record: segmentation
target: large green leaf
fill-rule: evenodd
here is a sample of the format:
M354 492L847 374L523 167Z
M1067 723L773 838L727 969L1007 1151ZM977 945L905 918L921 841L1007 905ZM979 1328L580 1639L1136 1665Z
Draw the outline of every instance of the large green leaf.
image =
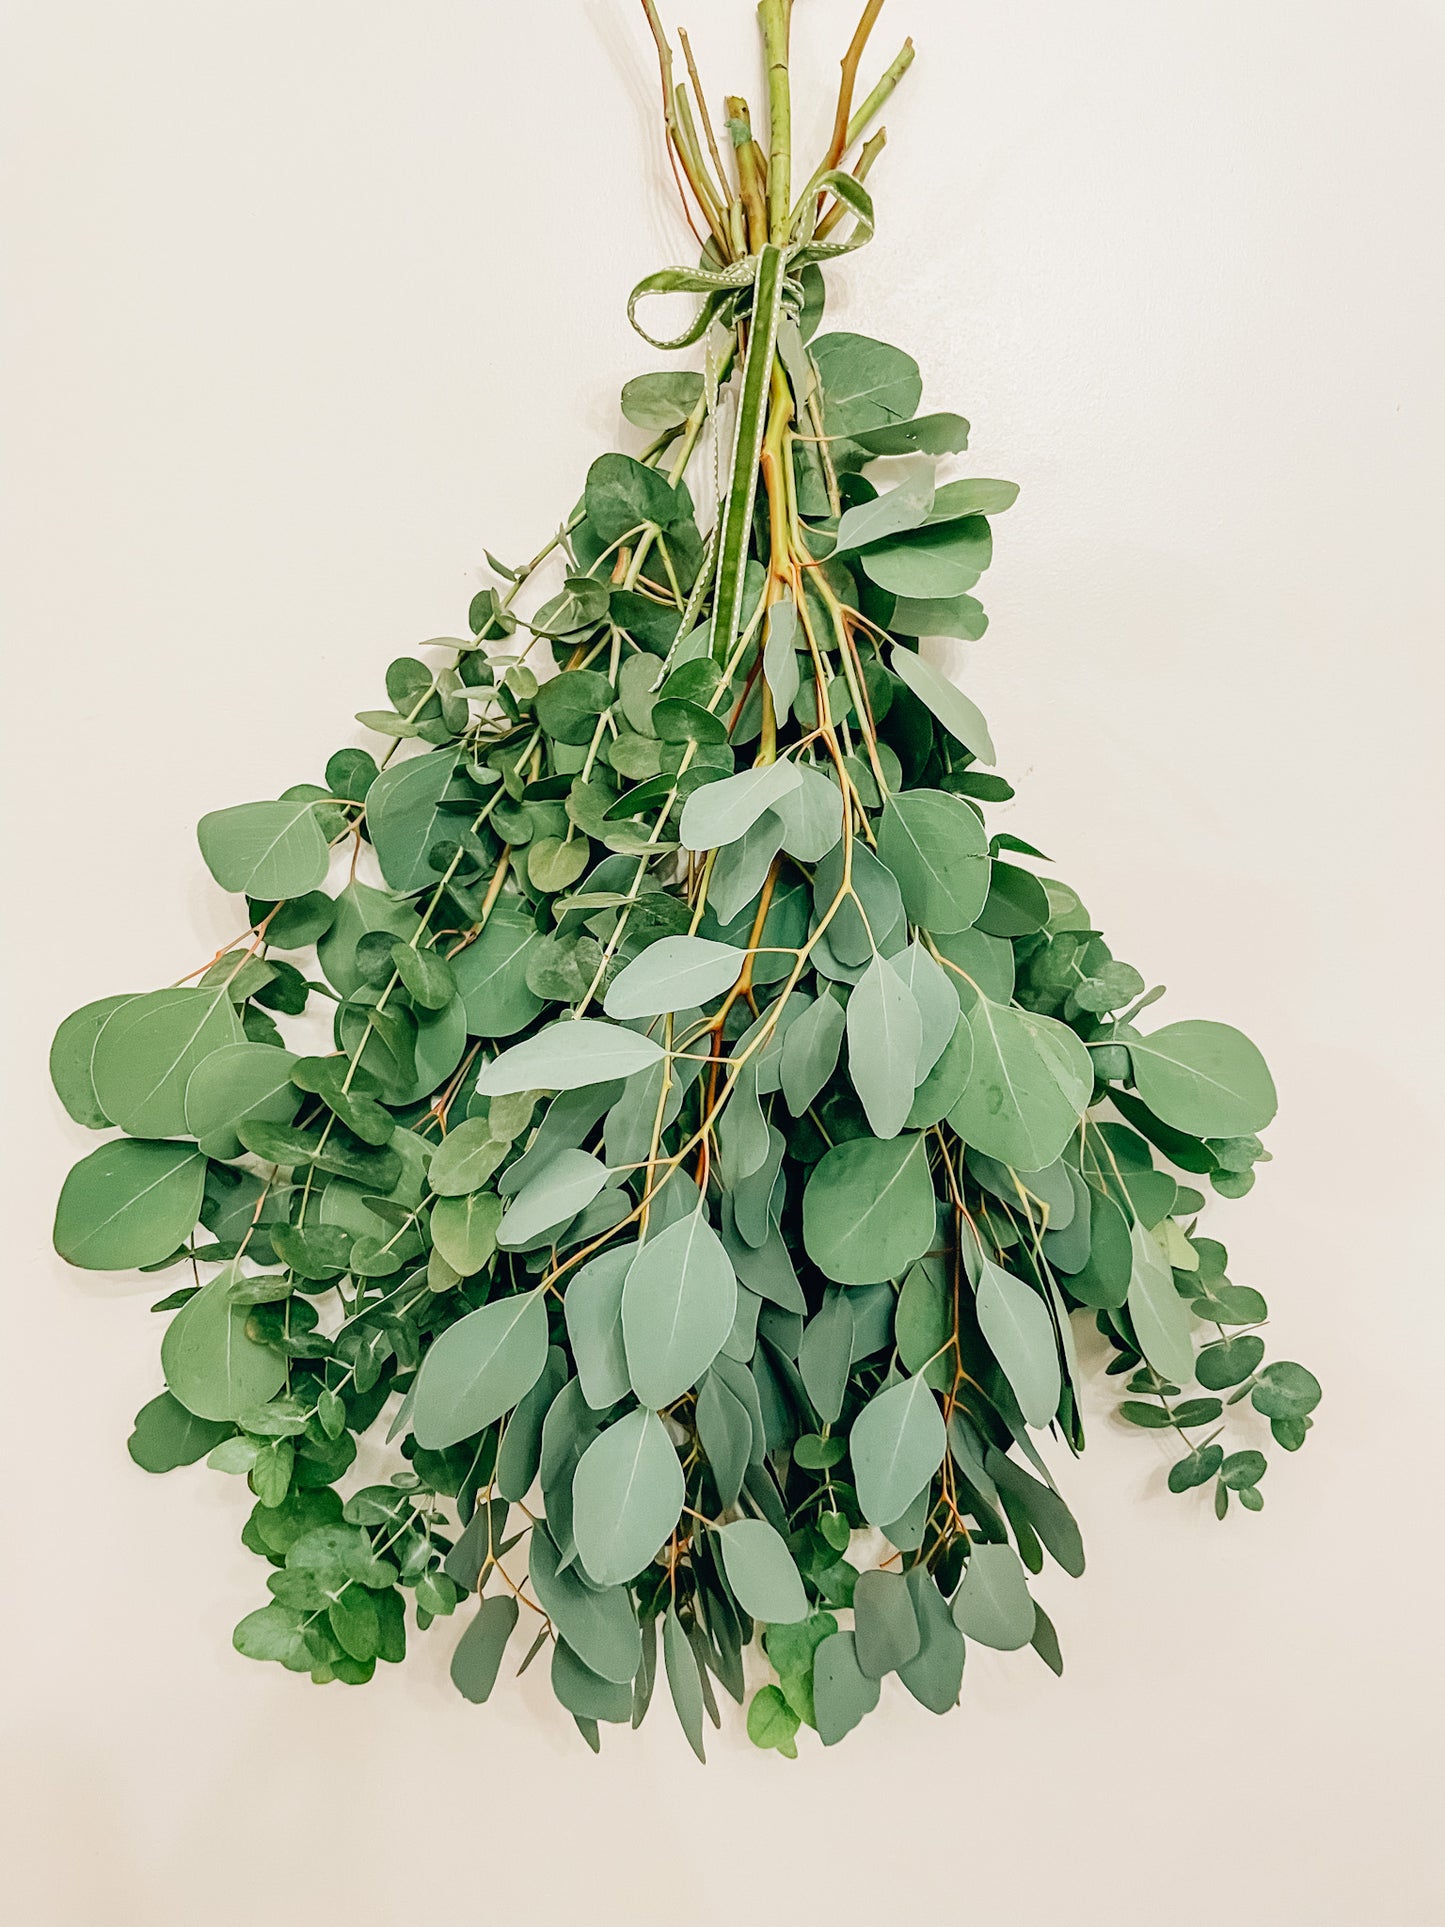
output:
M608 1017L620 1022L706 1005L732 987L743 968L747 953L729 944L689 935L658 938L622 969L608 990L603 1006Z
M329 983L344 996L350 996L362 986L363 978L357 962L357 946L366 935L379 930L408 939L417 929L417 916L411 907L378 890L360 882L352 882L336 896L333 920L317 943L318 959Z
M464 1698L475 1704L485 1703L493 1689L507 1645L517 1624L520 1610L515 1597L503 1593L482 1600L475 1615L466 1627L453 1653L450 1668L452 1682Z
M859 1506L866 1519L880 1528L899 1520L932 1479L942 1461L947 1442L943 1419L933 1394L923 1377L914 1375L876 1394L855 1420L848 1440Z
M660 1061L667 1053L651 1038L614 1023L585 1019L562 1019L507 1050L480 1071L476 1088L482 1095L499 1096L530 1090L570 1090L627 1077Z
M986 831L978 816L963 799L944 792L923 789L906 791L889 798L878 829L878 855L897 879L909 918L923 928L945 934L960 932L975 922L988 896L990 871Z
M798 762L795 766L799 779L798 785L776 800L770 807L783 826L782 848L805 864L816 864L839 843L842 834L843 802L841 789L816 768Z
M557 1233L595 1198L608 1181L609 1169L591 1154L578 1150L562 1150L547 1159L509 1201L496 1232L497 1243L504 1248L525 1249L541 1241L544 1233Z
M202 856L216 881L226 890L269 901L294 898L318 888L325 880L330 855L314 801L292 801L246 803L205 815L198 824L197 834Z
M804 1193L804 1243L808 1254L828 1278L845 1285L872 1284L896 1278L931 1247L935 1226L934 1194L924 1138L914 1133L887 1140L861 1138L834 1145L816 1165ZM895 1519L902 1508L886 1516Z
M494 907L480 935L450 960L466 1015L469 1034L491 1040L508 1038L527 1027L546 1005L527 985L527 966L541 940L531 917L518 903L503 898Z
M921 1564L906 1573L920 1635L918 1654L898 1668L901 1681L916 1700L937 1715L949 1711L958 1701L965 1660L965 1642L931 1573Z
M828 1081L836 1067L846 1022L845 1008L835 997L822 993L789 1026L782 1044L780 1082L789 1110L798 1118L810 1107Z
M863 1673L858 1663L854 1635L850 1632L835 1632L824 1639L815 1651L813 1667L813 1699L817 1730L824 1745L836 1744L877 1706L881 1691L879 1682Z
M629 1591L623 1586L600 1588L588 1585L572 1567L562 1565L556 1544L543 1524L531 1530L528 1557L528 1573L538 1601L569 1645L594 1672L617 1683L631 1682L642 1660L642 1647L635 1609Z
M921 526L933 505L934 491L932 474L927 469L921 469L890 490L848 508L840 519L835 552L840 556Z
M626 1274L639 1248L635 1240L608 1247L577 1270L567 1283L564 1307L567 1330L584 1395L592 1408L601 1412L620 1400L631 1390L621 1320L622 1293Z
M949 1114L949 1122L966 1143L1020 1170L1039 1170L1055 1161L1078 1125L1092 1095L1093 1079L1088 1053L1071 1028L1048 1018L977 995L965 1010L973 1041L973 1065L964 1093Z
M170 1392L163 1392L143 1406L136 1416L133 1432L126 1443L133 1461L149 1472L158 1474L193 1463L206 1456L214 1446L233 1434L232 1422L200 1419L186 1409Z
M1138 1093L1156 1116L1177 1129L1201 1138L1239 1136L1258 1132L1273 1119L1277 1105L1275 1087L1266 1063L1255 1045L1237 1029L1221 1023L1185 1019L1128 1043Z
M184 1407L202 1419L233 1420L269 1401L287 1382L287 1361L280 1353L248 1336L250 1305L236 1302L235 1293L243 1278L237 1265L228 1266L177 1312L167 1329L161 1345L161 1360L169 1390Z
M1036 1613L1019 1556L1010 1545L975 1542L952 1606L952 1617L964 1636L999 1650L1015 1650L1029 1643L1034 1634Z
M934 413L883 427L855 432L852 439L871 455L903 455L916 452L938 456L961 452L967 448L970 425L964 417L950 413ZM1008 484L992 484L996 488L1013 486Z
M953 597L972 588L991 557L991 539L987 522L980 516L919 529L866 550L861 558L864 571L878 587L890 593L914 599Z
M223 1159L239 1157L242 1147L235 1128L244 1119L287 1124L294 1118L302 1097L289 1075L297 1060L294 1054L271 1045L243 1042L224 1045L203 1058L191 1073L183 1096L186 1128L208 1156Z
M506 1158L509 1148L507 1140L493 1136L491 1124L485 1118L469 1117L453 1127L438 1147L431 1161L428 1174L431 1189L441 1197L463 1196L484 1186Z
M584 1451L573 1478L573 1532L584 1571L600 1587L626 1583L649 1565L678 1522L685 1497L685 1484L678 1454L656 1412L644 1409L632 1412L600 1433Z
M92 1129L103 1128L113 1121L105 1115L96 1096L91 1066L95 1042L101 1028L115 1010L131 999L127 993L90 1002L67 1017L56 1031L49 1057L49 1068L53 1086L67 1112L76 1122Z
M442 1450L474 1435L515 1406L540 1376L546 1360L548 1336L545 1303L540 1289L488 1303L443 1331L424 1356L416 1382L412 1425L418 1444L429 1450Z
M862 1103L872 1132L879 1139L895 1138L905 1124L913 1102L922 1040L922 1019L911 990L881 955L876 955L852 991L846 1013L850 1078Z
M728 846L744 836L773 804L799 785L799 774L793 763L784 761L759 766L694 790L683 807L678 830L679 841L686 850L697 852Z
M205 1183L206 1159L190 1145L122 1139L100 1147L78 1163L67 1176L58 1201L54 1227L55 1250L70 1263L86 1269L125 1270L161 1262L185 1242L197 1224Z
M974 704L957 687L917 653L895 644L890 653L890 663L894 672L952 734L980 761L992 765L996 759L994 747L985 720Z
M815 338L810 347L823 391L825 425L829 434L842 435L877 429L912 418L921 399L922 379L915 359L890 344L852 332L835 332Z
M1138 1222L1130 1230L1133 1259L1127 1301L1131 1320L1145 1358L1163 1378L1182 1384L1193 1376L1194 1359L1191 1335L1193 1323L1188 1307L1175 1289L1171 1268L1155 1236Z
M921 1646L921 1633L908 1580L902 1572L875 1569L862 1573L855 1587L853 1603L856 1654L861 1670L871 1678L882 1679L886 1674L900 1669L916 1656Z
M114 1010L99 1030L91 1060L96 1099L108 1119L138 1138L163 1138L186 1133L185 1092L191 1073L206 1056L225 1045L242 1041L242 1027L224 985L208 989L184 988L162 990L131 998Z
M430 1229L436 1249L456 1273L465 1278L479 1272L490 1263L497 1246L499 1229L503 1215L502 1201L492 1191L478 1190L460 1196L439 1198L432 1210Z
M722 1526L716 1530L728 1583L742 1610L755 1620L770 1624L792 1624L807 1618L809 1608L801 1577L786 1543L774 1527L759 1519L741 1519Z
M632 378L624 384L621 394L621 411L628 421L652 434L682 424L701 399L703 392L703 377L694 370L656 372Z
M726 1252L703 1212L698 1209L649 1238L637 1251L624 1282L621 1307L625 1351L632 1387L643 1405L660 1410L695 1385L718 1354L732 1329L737 1303L737 1280Z
M976 1291L976 1310L981 1331L1016 1396L1027 1424L1040 1428L1047 1426L1056 1414L1062 1385L1054 1327L1048 1307L1037 1291L983 1256Z
M371 785L366 798L366 823L384 879L394 889L407 895L437 883L440 872L428 862L429 852L437 842L454 838L457 821L439 807L456 771L458 752L450 748L411 758L384 770Z

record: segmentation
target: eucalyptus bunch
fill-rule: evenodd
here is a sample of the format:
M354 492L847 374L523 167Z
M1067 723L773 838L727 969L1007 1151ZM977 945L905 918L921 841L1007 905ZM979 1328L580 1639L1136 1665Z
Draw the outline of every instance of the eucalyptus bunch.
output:
M770 1673L747 1710L752 1739L791 1756L800 1725L835 1743L877 1703L886 1673L936 1713L958 1700L968 1641L1061 1662L1055 1629L1028 1589L1046 1556L1078 1575L1081 1536L1032 1433L1084 1446L1073 1319L1090 1317L1110 1350L1126 1422L1172 1435L1174 1492L1212 1485L1216 1512L1262 1506L1263 1452L1226 1437L1227 1406L1261 1415L1283 1449L1303 1443L1320 1387L1299 1364L1264 1361L1265 1299L1228 1278L1225 1248L1196 1228L1207 1197L1248 1191L1276 1095L1261 1054L1235 1028L1191 1019L1143 1028L1156 998L1037 849L984 819L1010 795L979 709L923 656L919 639L983 634L976 587L1014 484L940 470L968 446L960 415L922 412L918 364L884 341L822 329L823 265L869 238L876 117L913 56L908 44L855 110L855 77L881 0L871 0L845 58L831 145L799 192L790 175L789 0L763 0L767 128L735 97L716 132L683 35L684 82L651 4L670 152L700 244L699 265L649 275L632 296L688 295L699 368L641 374L621 394L640 452L602 453L557 535L472 600L467 631L390 664L386 706L359 715L385 749L339 748L317 782L203 817L199 849L219 885L246 898L244 933L175 986L91 1002L61 1025L50 1060L57 1092L78 1123L113 1134L70 1172L54 1225L59 1253L83 1268L179 1272L160 1349L165 1388L138 1413L130 1454L155 1473L202 1459L250 1487L243 1541L268 1565L267 1597L234 1631L240 1653L350 1684L405 1656L408 1627L460 1615L451 1676L468 1700L486 1700L519 1626L523 1666L546 1649L554 1693L595 1748L600 1722L639 1722L661 1669L698 1756L717 1687L744 1698L744 1650L759 1632Z

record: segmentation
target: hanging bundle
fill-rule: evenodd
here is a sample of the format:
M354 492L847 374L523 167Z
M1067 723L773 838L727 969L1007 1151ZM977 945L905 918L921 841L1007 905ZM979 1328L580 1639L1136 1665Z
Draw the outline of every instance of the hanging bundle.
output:
M650 275L632 297L683 296L702 367L640 375L621 401L645 448L598 457L560 533L472 600L468 633L391 663L385 708L360 715L385 750L338 749L319 783L205 816L198 841L213 877L248 903L244 935L175 987L92 1002L61 1025L51 1071L69 1114L109 1136L65 1181L54 1241L75 1266L179 1273L160 1350L165 1387L137 1416L131 1456L156 1473L202 1459L250 1485L244 1543L268 1564L268 1597L235 1628L236 1649L323 1681L362 1682L406 1651L408 1594L418 1629L456 1616L452 1678L469 1700L488 1698L506 1653L547 1653L554 1693L595 1748L600 1722L640 1721L661 1669L698 1755L717 1684L743 1698L743 1648L758 1633L774 1676L749 1703L752 1739L792 1755L801 1724L833 1744L876 1705L886 1673L938 1713L958 1700L968 1641L1061 1662L1054 1628L1028 1588L1046 1557L1079 1574L1081 1535L1031 1434L1084 1446L1073 1321L1091 1320L1123 1381L1122 1419L1173 1438L1172 1491L1213 1485L1215 1510L1261 1508L1263 1422L1287 1451L1303 1443L1320 1388L1300 1365L1264 1362L1264 1298L1227 1278L1225 1248L1197 1228L1207 1195L1247 1192L1276 1096L1261 1055L1235 1028L1191 1019L1142 1028L1156 998L1037 848L986 826L985 806L1010 798L983 716L923 655L919 638L982 635L976 587L1013 484L938 470L968 446L961 416L924 412L917 363L878 339L821 329L824 264L869 238L876 117L913 57L908 45L855 110L855 77L881 0L871 0L846 56L830 148L798 193L790 177L789 0L762 0L769 111L762 139L739 98L716 134L684 35L685 84L650 1L670 152L701 246L699 265ZM385 1483L354 1475L361 1434L394 1454Z

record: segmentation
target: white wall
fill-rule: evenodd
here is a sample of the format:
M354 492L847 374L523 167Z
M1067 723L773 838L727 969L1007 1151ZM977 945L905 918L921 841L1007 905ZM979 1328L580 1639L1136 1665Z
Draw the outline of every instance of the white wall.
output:
M1020 790L1008 824L1055 855L1126 957L1171 987L1167 1011L1236 1021L1265 1047L1283 1095L1270 1166L1250 1199L1212 1212L1240 1279L1268 1292L1275 1350L1314 1365L1328 1394L1306 1451L1272 1463L1263 1517L1214 1518L1162 1490L1167 1455L1092 1401L1090 1453L1066 1474L1091 1555L1084 1580L1041 1583L1068 1655L1061 1684L1031 1657L972 1654L962 1713L935 1722L892 1689L862 1734L791 1766L749 1751L734 1717L702 1775L664 1709L593 1762L534 1676L471 1710L446 1685L447 1629L367 1689L318 1691L232 1654L228 1629L262 1594L237 1487L202 1471L149 1480L125 1456L129 1416L159 1385L152 1286L69 1272L48 1249L50 1199L83 1145L42 1082L52 1026L84 999L171 980L231 933L192 841L199 813L315 776L396 653L460 620L484 546L516 556L549 530L614 430L617 387L657 358L628 332L623 301L634 279L685 252L653 124L654 76L633 1L17 0L9 11L9 520L12 1048L5 1352L8 1738L4 1887L24 1922L149 1927L447 1919L779 1921L807 1906L846 1923L947 1906L950 1919L1100 1923L1148 1909L1182 1927L1255 1916L1288 1927L1421 1927L1438 1919L1439 1451L1427 1415L1441 1382L1438 754L1443 407L1439 0L893 1L878 32L880 57L911 30L920 58L890 114L876 244L834 276L834 316L916 352L931 401L973 418L975 471L1023 482L983 589L994 625L960 662ZM818 138L852 0L799 0L803 134ZM716 91L755 81L747 0L697 0L696 42Z

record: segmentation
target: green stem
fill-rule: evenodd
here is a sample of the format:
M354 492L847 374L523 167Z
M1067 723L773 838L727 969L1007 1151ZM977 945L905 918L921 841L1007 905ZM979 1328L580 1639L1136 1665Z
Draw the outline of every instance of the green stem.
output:
M767 58L770 128L768 195L770 239L780 246L786 241L791 211L791 116L789 66L789 44L792 0L762 0L759 9Z

